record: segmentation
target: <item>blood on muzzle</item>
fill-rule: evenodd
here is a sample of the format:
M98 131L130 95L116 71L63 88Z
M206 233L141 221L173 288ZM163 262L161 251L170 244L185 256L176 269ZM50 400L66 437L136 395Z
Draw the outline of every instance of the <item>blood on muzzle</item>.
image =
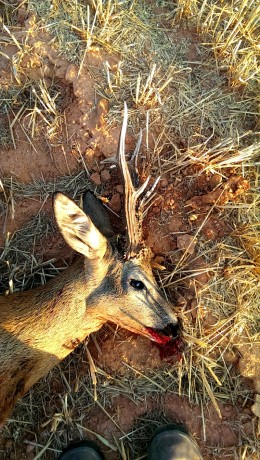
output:
M171 338L174 339L175 339L178 337L179 337L180 330L180 326L179 323L175 324L171 324L173 323L169 324L165 327L165 328L161 330L157 330L158 333Z

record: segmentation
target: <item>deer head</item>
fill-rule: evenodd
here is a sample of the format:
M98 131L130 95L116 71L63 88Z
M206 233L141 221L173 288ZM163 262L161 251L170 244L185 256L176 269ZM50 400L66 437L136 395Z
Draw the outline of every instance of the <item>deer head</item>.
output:
M54 205L55 216L61 232L68 244L75 250L85 256L88 279L92 276L99 280L97 288L86 299L86 305L95 305L97 315L105 321L111 321L129 330L146 336L153 340L161 341L161 336L176 337L178 329L178 320L172 310L172 306L162 297L154 278L151 266L151 251L147 248L142 240L142 211L148 198L150 199L156 184L147 191L150 176L142 185L135 189L133 182L138 183L138 175L136 162L138 149L134 152L134 165L132 173L133 179L127 165L124 149L127 124L127 109L125 104L124 119L119 143L118 162L122 173L125 191L126 239L126 250L120 254L115 246L110 242L113 237L113 231L106 210L102 204L91 192L87 192L84 197L82 210L72 201L64 195L59 193L55 196ZM87 265L96 267L90 276Z

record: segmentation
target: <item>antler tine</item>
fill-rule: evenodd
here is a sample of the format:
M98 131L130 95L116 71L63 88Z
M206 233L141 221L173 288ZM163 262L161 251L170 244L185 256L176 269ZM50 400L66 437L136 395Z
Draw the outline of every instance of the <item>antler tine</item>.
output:
M137 212L136 208L137 204L137 200L144 191L148 184L150 178L149 176L140 188L136 189L133 185L130 173L126 163L125 154L125 141L128 115L127 110L127 106L124 102L124 115L122 128L120 137L119 148L119 163L122 173L124 181L125 195L125 210L127 226L128 240L126 255L128 259L135 256L138 252L140 243L141 235L141 216L137 217ZM135 152L135 156L137 155L139 148ZM138 144L142 143L140 140Z
M136 146L134 151L131 157L131 160L130 160L133 166L135 175L133 176L132 177L132 182L135 187L138 187L140 182L139 183L139 178L137 164L138 155L140 150L142 139L142 129L140 129L138 138Z
M146 194L145 194L140 203L140 209L142 209L142 211L145 207L147 211L147 208L148 204L152 201L156 194L155 191L156 188L160 179L160 175L155 181L151 188L147 190Z

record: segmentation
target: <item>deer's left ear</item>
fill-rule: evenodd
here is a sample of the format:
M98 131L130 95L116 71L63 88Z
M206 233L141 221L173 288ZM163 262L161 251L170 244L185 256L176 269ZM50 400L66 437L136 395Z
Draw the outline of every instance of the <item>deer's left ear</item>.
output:
M83 209L85 213L89 216L96 227L107 239L112 238L115 234L112 227L108 212L103 204L94 194L94 193L87 189L83 196Z
M102 235L82 209L77 206L74 202L65 195L59 192L57 192L54 197L54 212L57 223L62 234L66 242L76 251L82 254L89 259L102 259L106 253L107 247L107 239Z

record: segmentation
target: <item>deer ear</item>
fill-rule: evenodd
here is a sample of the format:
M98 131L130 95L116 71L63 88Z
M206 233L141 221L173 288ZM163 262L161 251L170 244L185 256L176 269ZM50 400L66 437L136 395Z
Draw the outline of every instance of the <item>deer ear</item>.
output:
M54 195L54 212L57 223L62 235L69 246L89 259L103 258L107 249L107 240L98 230L92 222L90 218L86 215L82 209L77 206L74 202L65 195L59 192Z

